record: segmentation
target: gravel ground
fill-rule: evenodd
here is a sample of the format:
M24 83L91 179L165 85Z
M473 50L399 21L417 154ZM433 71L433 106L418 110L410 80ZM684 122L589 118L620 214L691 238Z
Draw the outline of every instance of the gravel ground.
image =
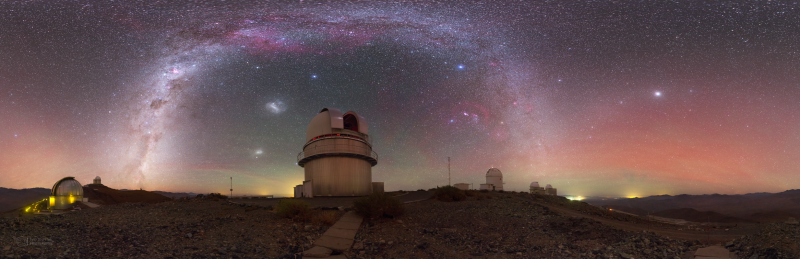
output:
M493 198L480 200L473 198L459 202L444 202L429 200L406 205L406 215L393 219L367 220L357 235L353 250L344 253L350 258L562 258L679 258L687 252L700 246L699 242L668 239L650 232L630 232L616 229L590 219L567 217L551 211L545 207L521 198L524 194L492 193Z
M800 225L793 225L782 223L770 223L759 232L752 235L747 235L726 244L729 250L737 252L741 258L800 258Z
M277 217L270 206L238 204L216 199L183 199L153 204L131 203L114 205L49 216L0 217L0 256L11 258L299 258L329 227L320 224L297 222ZM684 258L700 246L700 242L672 239L647 231L624 231L587 218L565 216L538 203L557 204L562 201L548 201L524 193L489 193L493 197L479 200L474 196L460 202L444 202L429 200L407 204L405 215L394 218L366 219L357 235L353 249L344 253L349 258ZM781 223L768 225L756 234L748 235L727 244L728 248L746 258L754 254L759 258L798 258L800 227ZM633 223L638 220L608 213L576 203L563 205L586 213Z
M279 218L271 211L262 207L231 204L223 200L177 200L155 204L133 203L113 205L67 213L61 215L13 217L0 217L0 256L12 258L226 258L294 258L311 245L329 227L310 223L294 222L288 219Z

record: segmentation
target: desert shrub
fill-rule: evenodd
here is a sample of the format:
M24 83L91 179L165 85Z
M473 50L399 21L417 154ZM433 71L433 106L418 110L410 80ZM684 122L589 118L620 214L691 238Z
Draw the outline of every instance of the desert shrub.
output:
M477 200L482 200L484 199L484 195L481 193L476 193L476 195L475 195Z
M198 194L195 198L195 199L212 200L228 199L228 196L220 194L221 193L211 193L206 195L200 194Z
M354 210L361 215L365 217L374 218L382 216L394 217L402 215L405 211L401 201L385 193L374 193L374 194L364 197L359 198L354 201Z
M452 186L442 186L444 187L437 188L432 197L438 200L447 202L454 201L461 201L466 199L466 195L463 190L457 188Z
M472 190L468 190L464 191L464 192L467 197L472 197L476 195L476 192Z
M486 197L488 199L492 199L493 198L491 194L487 194Z
M318 212L314 218L314 222L321 225L325 225L329 226L332 225L337 222L338 218L337 212L336 211L324 210L326 211L322 211Z
M423 189L419 189L416 191L426 191Z
M501 193L504 193L504 190L500 190L497 192Z
M283 199L278 202L275 208L277 214L281 217L289 218L295 220L307 221L310 217L311 213L310 205L306 202L302 200L294 199Z
M480 190L481 193L488 193L488 190L484 189Z

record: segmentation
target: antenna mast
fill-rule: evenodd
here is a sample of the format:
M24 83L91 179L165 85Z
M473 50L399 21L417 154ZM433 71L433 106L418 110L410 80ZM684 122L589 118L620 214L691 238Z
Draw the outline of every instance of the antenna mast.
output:
M450 157L448 157L448 185L451 186L452 186L451 181L450 165Z
M230 198L232 199L233 198L232 193L232 177L230 177L231 187L230 191L231 195Z

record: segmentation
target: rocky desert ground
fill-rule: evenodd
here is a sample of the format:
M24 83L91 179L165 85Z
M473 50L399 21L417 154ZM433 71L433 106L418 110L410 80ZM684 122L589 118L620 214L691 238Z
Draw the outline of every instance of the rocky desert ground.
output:
M490 192L479 197L468 197L465 201L451 202L427 200L405 204L405 215L393 218L382 217L364 220L358 232L352 249L342 254L348 258L693 258L692 251L707 245L703 238L705 232L691 231L679 226L654 223L629 215L609 213L602 209L583 203L566 201L562 198L535 196L525 193L504 193ZM328 224L311 221L305 222L279 217L271 206L250 204L240 201L234 203L224 199L180 199L156 203L125 203L49 216L9 215L0 218L0 255L10 258L302 258L302 252L312 247L314 241L327 230ZM718 235L730 240L718 243L744 258L798 258L798 241L800 226L782 223L762 224L757 229L743 235ZM623 229L604 221L620 223ZM339 217L344 211L334 210Z

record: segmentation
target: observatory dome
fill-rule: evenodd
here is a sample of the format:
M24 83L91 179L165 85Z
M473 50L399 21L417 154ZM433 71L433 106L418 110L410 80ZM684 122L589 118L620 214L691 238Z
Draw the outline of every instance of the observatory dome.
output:
M487 171L486 176L487 177L502 177L502 174L500 170L496 168L491 168Z
M51 196L83 196L83 188L81 184L76 180L72 177L66 177L56 182L51 191Z
M368 135L368 126L365 119L354 112L350 111L343 113L339 109L328 107L321 110L314 116L308 126L306 133L306 142L303 146L303 151L298 154L297 165L304 168L305 177L302 185L296 186L296 197L334 196L366 196L374 191L382 193L383 183L372 183L371 168L377 164L378 156L372 149L371 142Z
M551 184L547 184L546 187L546 188L550 189L553 188Z
M70 209L76 201L83 201L83 188L79 182L72 177L65 177L55 183L51 191L51 194L49 198L49 204L48 209L53 210L59 210Z
M365 118L351 111L343 114L339 109L330 107L328 108L323 108L311 121L307 129L306 136L306 142L310 141L316 137L336 133L350 133L348 131L357 132L368 136L368 126Z
M538 183L539 182L532 182L530 185L530 187L540 187Z

